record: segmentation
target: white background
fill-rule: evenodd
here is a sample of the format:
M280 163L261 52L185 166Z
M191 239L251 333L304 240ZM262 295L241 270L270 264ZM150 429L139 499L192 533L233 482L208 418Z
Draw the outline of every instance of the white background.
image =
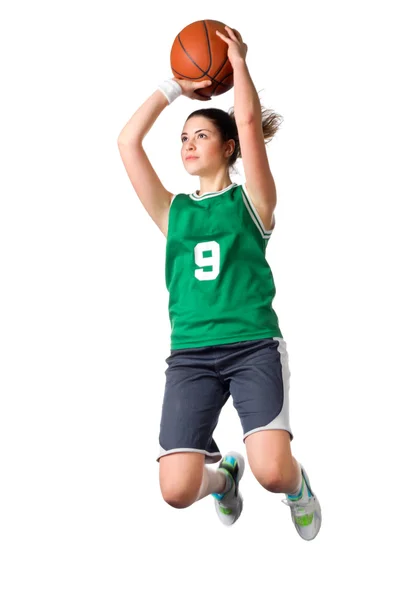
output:
M219 597L355 599L417 597L415 557L418 532L418 431L419 249L418 237L420 106L418 83L419 34L414 1L294 1L257 4L213 1L206 9L201 2L74 2L17 2L1 16L2 59L0 264L1 286L0 544L1 566L0 594L3 600L131 599L212 600ZM245 503L242 517L232 529L221 526L209 497L185 510L169 508L160 497L156 456L170 332L164 276L165 239L136 197L119 156L116 139L124 125L161 80L170 77L169 52L175 35L192 20L218 18L239 30L249 47L247 62L263 103L285 117L280 132L267 148L278 191L277 224L266 254L278 288L274 304L288 347L291 373L290 404L294 456L305 466L324 511L320 535L309 544L300 539L280 498L259 486L248 468L241 485ZM197 182L182 169L179 138L186 115L203 104L182 97L164 111L144 141L147 152L164 185L173 192L197 190ZM230 398L214 436L222 451L243 449L241 427ZM205 105L228 109L233 103L233 90Z

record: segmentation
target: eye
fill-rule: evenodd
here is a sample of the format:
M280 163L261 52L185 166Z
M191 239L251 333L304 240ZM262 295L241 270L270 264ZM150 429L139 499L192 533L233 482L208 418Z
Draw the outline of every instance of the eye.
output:
M184 143L186 141L187 137L188 136L182 136L181 138L181 142ZM198 137L203 136L206 138L207 137L206 134L202 133L200 133L199 132Z

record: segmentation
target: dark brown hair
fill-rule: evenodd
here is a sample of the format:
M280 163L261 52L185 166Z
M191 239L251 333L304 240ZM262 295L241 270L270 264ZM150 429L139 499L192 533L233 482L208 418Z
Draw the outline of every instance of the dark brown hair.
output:
M228 166L232 167L237 159L241 157L241 152L237 127L234 114L234 109L232 108L227 112L223 110L215 108L203 108L193 112L188 116L187 121L194 116L202 116L211 120L216 127L220 134L223 142L233 139L235 143L235 149L229 160ZM274 110L262 108L261 119L264 138L266 144L273 139L284 118L273 111Z

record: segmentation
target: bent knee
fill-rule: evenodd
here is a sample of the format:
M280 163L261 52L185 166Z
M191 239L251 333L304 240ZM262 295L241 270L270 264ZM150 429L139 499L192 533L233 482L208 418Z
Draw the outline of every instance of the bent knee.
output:
M178 509L186 508L194 503L198 496L203 474L204 457L200 455L186 454L188 455L174 454L161 458L160 463L160 485L162 496L165 502L171 506Z
M185 478L181 476L177 478L176 476L169 478L161 479L160 485L162 497L166 503L175 508L187 508L195 502L199 494L201 478Z
M270 464L258 468L254 474L259 483L267 490L274 493L283 493L290 488L290 483L294 475L293 473L283 468L275 463Z
M198 495L198 490L197 492L193 489L185 487L178 485L161 485L161 490L162 496L165 502L174 508L182 509L191 506L195 501Z

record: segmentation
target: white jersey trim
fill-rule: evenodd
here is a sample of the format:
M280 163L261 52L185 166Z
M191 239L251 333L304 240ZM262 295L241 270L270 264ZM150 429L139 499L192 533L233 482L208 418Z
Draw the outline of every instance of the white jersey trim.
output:
M256 208L251 199L245 183L241 186L243 191L242 196L245 205L251 217L259 230L261 234L264 239L269 239L274 229L268 230L265 228ZM273 214L273 220L275 225L275 218Z
M217 192L212 192L204 194L200 196L198 194L194 193L189 194L190 198L195 201L199 201L217 196L221 194L238 185L236 182L234 182L228 186L222 190L221 190Z

